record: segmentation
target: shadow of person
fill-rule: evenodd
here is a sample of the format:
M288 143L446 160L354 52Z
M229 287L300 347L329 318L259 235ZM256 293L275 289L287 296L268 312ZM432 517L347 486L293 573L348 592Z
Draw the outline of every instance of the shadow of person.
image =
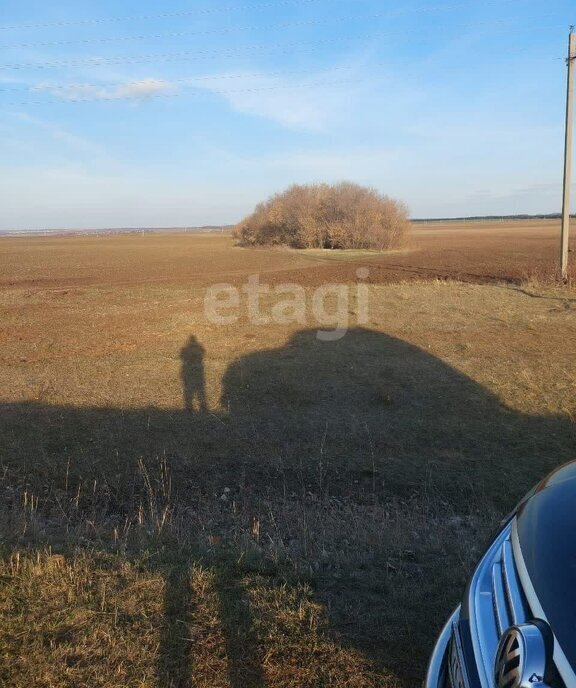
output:
M216 611L223 638L223 648L226 659L228 688L265 688L266 684L262 667L262 655L255 627L250 598L242 580L242 572L234 561L221 558L216 561L203 561L198 557L181 553L176 561L172 560L162 570L164 577L163 621L160 631L157 666L157 688L191 688L195 685L194 678L195 668L193 659L196 642L202 642L202 638L194 638L194 617L201 605L197 604L192 585L193 567L199 564L213 575L213 589L217 602Z
M265 688L266 684L263 668L263 653L260 646L261 639L257 636L249 595L234 565L215 566L215 589L218 599L218 609L221 626L223 630L227 660L229 688Z
M164 618L160 633L157 667L157 682L158 688L193 688L193 674L190 629L194 605L191 584L191 576L189 564L186 560L174 563L165 575L163 610Z
M207 413L203 346L191 335L181 350L181 377L186 411L150 406L131 408L49 405L36 402L0 402L0 459L8 471L43 487L47 478L60 485L74 478L84 485L96 479L106 487L104 507L124 513L127 497L133 498L134 475L139 459L154 461L165 456L176 478L173 482L173 497L184 502L200 492L220 494L222 489L251 480L250 490L268 493L285 488L276 478L301 480L302 475L318 476L318 459L322 445L329 490L350 491L359 480L359 491L377 474L377 490L393 496L434 485L452 500L455 509L468 506L471 494L503 511L544 473L574 455L573 425L566 415L530 415L504 405L496 395L450 365L417 346L387 334L363 328L353 328L339 341L319 341L314 330L299 330L281 347L248 354L230 363L222 379L221 412Z
M181 377L183 389L184 405L185 410L189 412L196 410L202 413L207 411L204 365L204 358L205 350L195 336L191 335L184 346L180 351L181 365ZM197 409L194 408L194 401L197 405Z
M566 416L525 414L502 403L498 397L450 365L417 346L381 332L354 327L339 341L319 341L314 330L300 330L280 347L243 356L232 362L224 374L220 413L207 413L203 347L193 335L181 350L184 409L51 406L35 403L0 403L0 461L7 480L49 497L56 485L61 505L63 485L74 486L78 511L94 509L94 490L79 489L85 485L98 485L97 513L123 519L147 494L133 478L139 461L152 462L164 456L174 477L171 501L193 512L200 495L216 504L217 522L236 518L235 512L218 508L225 487L245 501L265 499L272 511L294 493L328 497L355 507L398 498L421 503L433 496L458 514L474 508L506 512L535 481L555 466L574 457L574 426ZM342 583L317 581L317 597L329 611L330 625L342 640L410 684L421 672L437 628L429 619L439 620L448 610L439 596L447 581L440 575L435 583L438 596L425 599L417 595L418 577L407 581L406 608L391 616L381 554L375 552L370 577L359 571L353 534L347 548L351 556L342 565ZM253 632L250 605L240 574L232 574L217 562L212 562L232 688L264 686L260 642ZM193 557L174 568L160 568L165 579L165 619L158 662L158 687L192 685L192 646L186 626L194 609L194 597L187 572L195 561Z

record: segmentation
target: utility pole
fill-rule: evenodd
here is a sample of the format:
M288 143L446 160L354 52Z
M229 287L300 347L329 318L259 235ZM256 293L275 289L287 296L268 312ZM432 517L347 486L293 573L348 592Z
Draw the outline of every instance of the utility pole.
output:
M567 65L567 84L564 163L562 219L561 242L561 275L563 282L568 280L568 251L569 239L570 205L571 163L573 120L574 74L574 64L576 60L576 35L573 25L570 29Z

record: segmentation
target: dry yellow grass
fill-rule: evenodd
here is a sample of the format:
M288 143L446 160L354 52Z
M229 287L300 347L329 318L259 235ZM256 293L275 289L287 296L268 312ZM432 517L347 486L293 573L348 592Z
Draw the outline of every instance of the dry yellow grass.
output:
M0 674L3 686L30 686L48 688L59 686L116 687L131 685L143 687L201 685L220 687L252 685L317 686L376 686L377 674L359 652L344 649L322 634L326 614L307 585L298 583L288 588L272 585L269 579L255 574L233 577L233 567L213 569L196 564L175 571L161 564L151 572L144 561L129 562L123 557L77 551L65 557L47 552L11 557L1 568L3 587L0 596L0 613L3 619Z

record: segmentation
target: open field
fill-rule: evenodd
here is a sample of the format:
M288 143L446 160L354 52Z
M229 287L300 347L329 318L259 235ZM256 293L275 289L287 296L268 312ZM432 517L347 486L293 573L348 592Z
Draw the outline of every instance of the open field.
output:
M533 279L551 278L558 257L560 224L557 220L534 221L422 223L414 224L407 251L384 254L368 251L319 255L315 250L301 251L231 248L228 234L166 234L65 237L0 237L2 272L0 276L0 287L35 287L56 288L98 286L105 287L150 284L180 284L201 286L214 281L242 281L252 272L266 274L269 282L294 282L311 285L350 279L355 262L370 260L372 282L381 284L425 279L452 279L474 283L501 282L520 284ZM571 249L576 249L576 235L572 232Z
M0 685L19 687L102 686L264 688L418 686L436 633L457 599L487 535L534 481L558 464L575 457L576 371L576 292L537 284L548 278L556 249L558 223L417 225L405 253L352 255L234 248L228 235L167 235L0 239ZM305 323L255 325L241 308L238 322L217 326L205 319L204 290L218 281L241 285L255 272L263 283L303 285L309 303L315 286L330 282L349 284L349 332L337 341L320 341L308 310ZM358 324L357 267L369 268L369 318ZM276 296L262 296L262 312L271 313Z

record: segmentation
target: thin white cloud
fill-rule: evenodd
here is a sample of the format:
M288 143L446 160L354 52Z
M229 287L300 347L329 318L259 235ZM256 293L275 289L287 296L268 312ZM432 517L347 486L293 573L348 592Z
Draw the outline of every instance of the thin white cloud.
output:
M15 116L19 121L24 122L40 130L46 134L53 140L64 145L68 148L84 156L88 155L94 158L105 159L109 159L109 155L101 146L86 138L77 135L58 125L46 120L31 115L27 113L19 113Z
M151 78L135 82L131 82L118 86L116 90L118 97L141 98L146 98L152 96L163 94L173 91L173 85L168 82Z
M234 111L267 119L287 128L321 132L326 130L330 124L340 117L350 100L352 90L355 90L356 68L337 67L337 69L321 72L303 77L296 75L285 76L245 74L235 74L228 81L226 73L215 75L200 82L195 81L194 86L222 96Z
M33 91L48 93L52 96L66 101L132 99L139 100L168 93L173 91L173 85L169 82L153 78L142 79L142 80L120 83L113 86L100 86L93 84L71 84L64 86L54 86L46 83L35 86Z

